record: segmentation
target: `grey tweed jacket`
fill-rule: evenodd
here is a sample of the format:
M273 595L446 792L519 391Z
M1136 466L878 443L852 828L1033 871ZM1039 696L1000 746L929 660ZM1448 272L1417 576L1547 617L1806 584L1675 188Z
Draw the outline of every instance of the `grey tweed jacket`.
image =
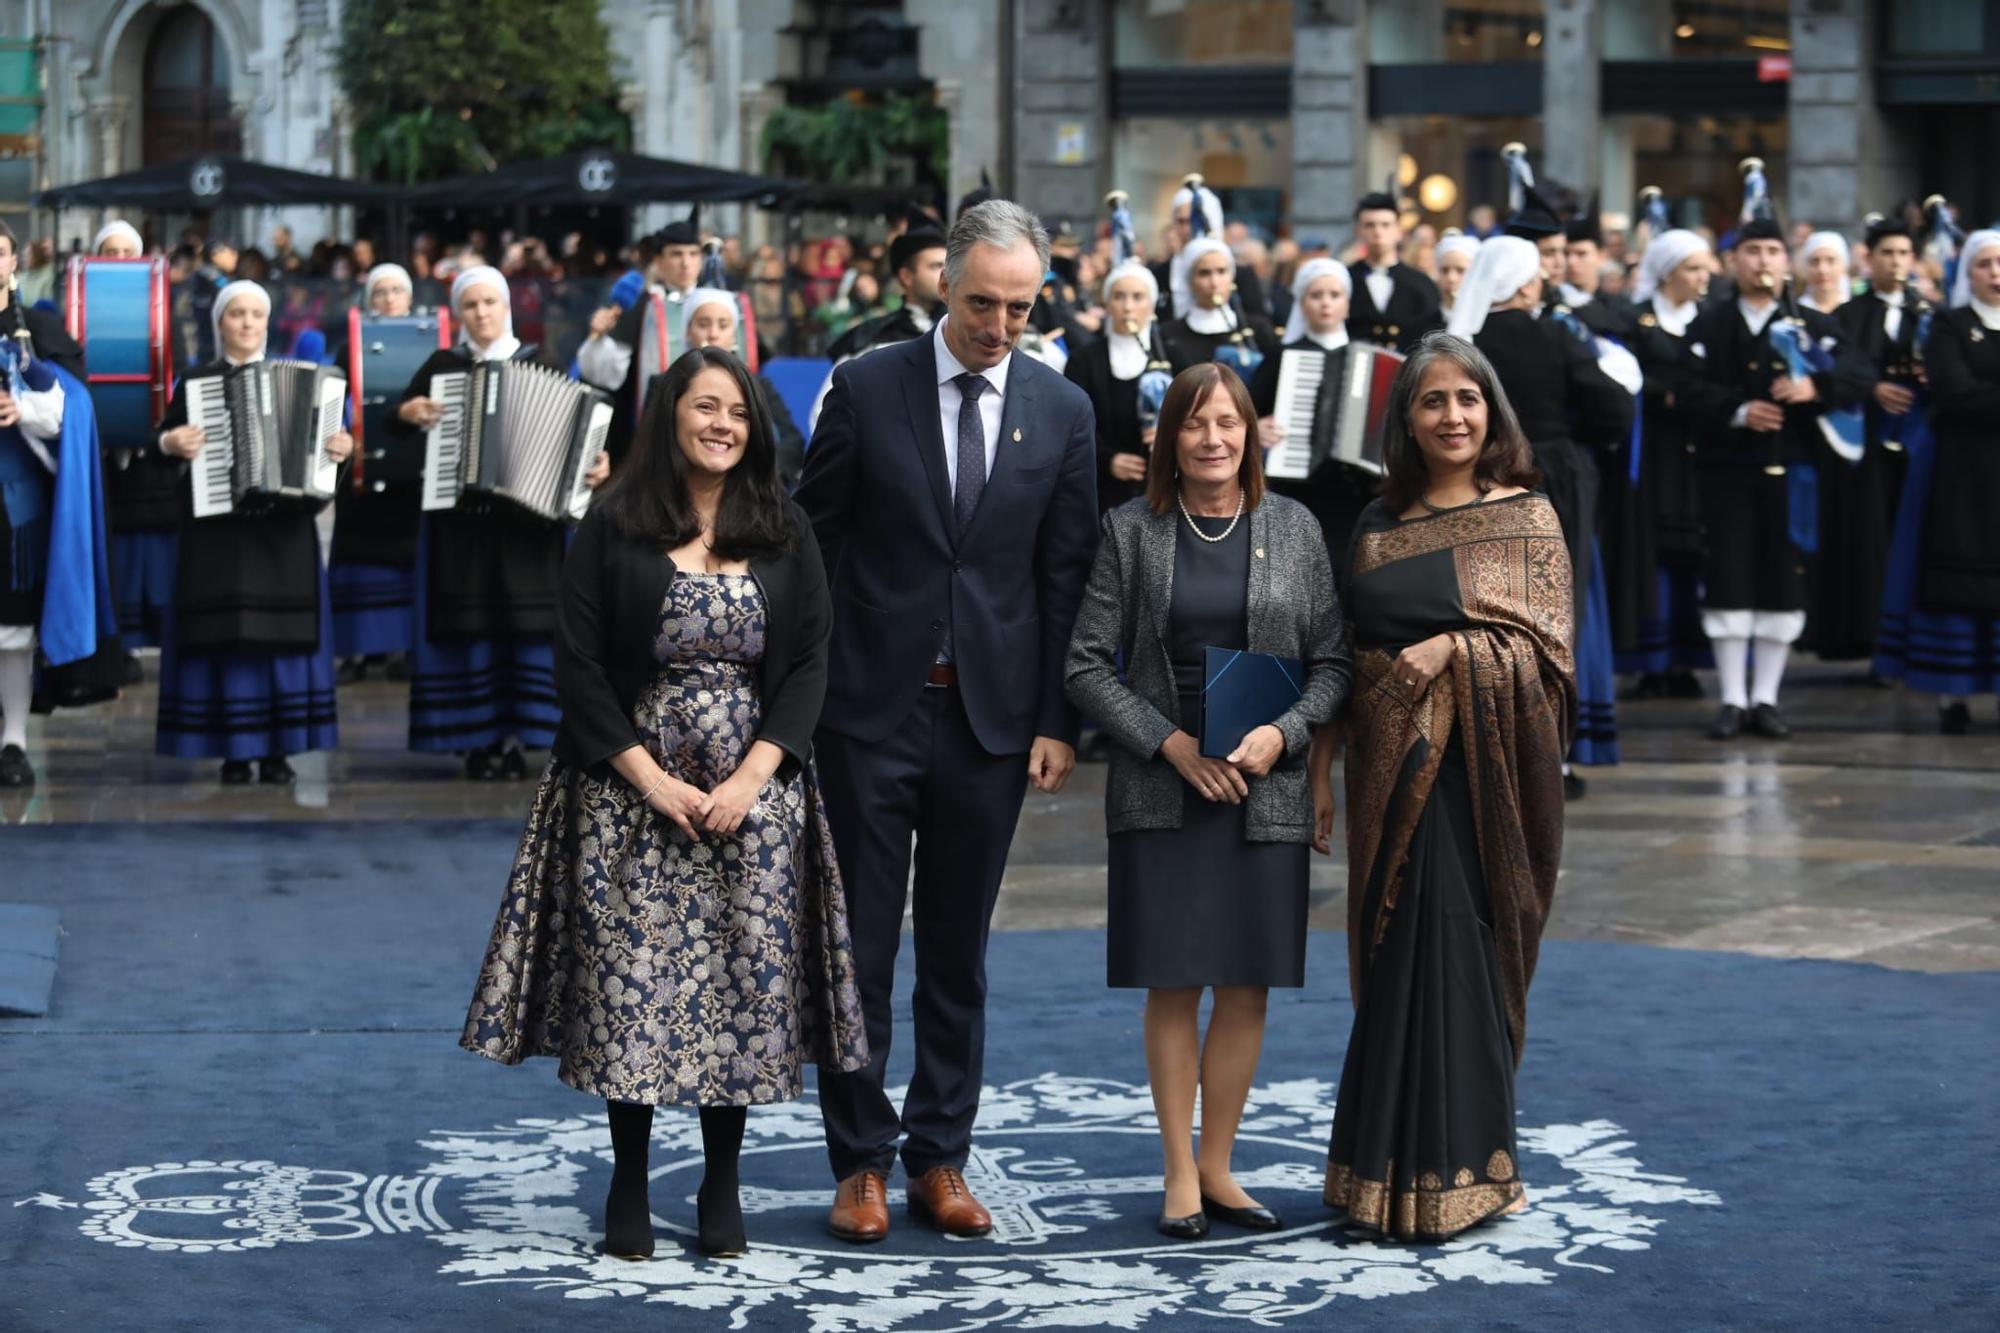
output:
M1100 544L1069 645L1064 676L1068 697L1113 738L1106 792L1107 832L1180 828L1184 781L1158 750L1178 726L1179 702L1167 640L1179 512L1154 514L1140 497L1104 515ZM1312 834L1312 809L1304 762L1314 728L1335 718L1347 699L1353 669L1346 630L1320 525L1303 504L1269 493L1248 516L1252 554L1247 599L1248 648L1301 660L1307 668L1302 697L1274 723L1285 734L1286 753L1265 777L1250 777L1244 830L1252 842L1308 842ZM1127 670L1123 682L1117 673L1121 650Z

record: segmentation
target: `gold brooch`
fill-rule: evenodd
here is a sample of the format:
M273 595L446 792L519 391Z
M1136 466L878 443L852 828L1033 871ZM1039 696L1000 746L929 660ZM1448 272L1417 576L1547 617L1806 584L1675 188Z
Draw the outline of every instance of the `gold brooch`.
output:
M1984 333L1982 329L1978 327L1974 327L1970 333L1970 341L1976 342L1984 342Z

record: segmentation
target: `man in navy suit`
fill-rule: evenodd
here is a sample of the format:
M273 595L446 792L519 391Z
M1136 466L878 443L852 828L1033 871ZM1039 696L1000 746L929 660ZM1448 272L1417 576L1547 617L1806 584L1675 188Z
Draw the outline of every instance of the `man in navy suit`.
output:
M1033 214L1006 200L990 200L962 212L948 236L941 323L922 338L873 350L836 368L796 497L812 521L831 582L834 609L827 696L814 747L848 907L872 1062L853 1074L821 1071L821 1101L837 1191L829 1229L847 1241L878 1241L888 1232L887 1183L900 1143L912 1211L950 1235L985 1235L992 1223L962 1179L983 1076L986 935L1027 784L1059 792L1073 769L1077 719L1064 698L1061 664L1095 550L1095 421L1089 399L1062 376L1015 350L1048 270L1049 237ZM912 883L916 958L915 1072L900 1116L882 1086L890 1043L894 962Z

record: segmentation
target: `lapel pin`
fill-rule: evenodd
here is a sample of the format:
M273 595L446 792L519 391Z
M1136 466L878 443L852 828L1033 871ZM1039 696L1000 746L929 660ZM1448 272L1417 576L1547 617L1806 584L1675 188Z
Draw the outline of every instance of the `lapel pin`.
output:
M1980 328L1976 327L1971 330L1970 337L1972 342L1982 342L1984 339L1984 333Z
M1261 559L1265 557L1265 552L1264 548L1255 548L1255 557Z
M1012 433L1012 440L1017 443L1021 441L1022 437L1022 431L1017 426Z

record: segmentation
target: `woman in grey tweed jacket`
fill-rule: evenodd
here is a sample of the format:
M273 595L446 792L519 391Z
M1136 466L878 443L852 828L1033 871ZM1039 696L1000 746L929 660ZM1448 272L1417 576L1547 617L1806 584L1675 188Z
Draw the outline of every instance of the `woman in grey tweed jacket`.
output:
M1255 414L1240 378L1223 366L1205 362L1179 374L1162 406L1145 495L1110 511L1067 655L1068 697L1113 740L1107 783L1109 984L1146 988L1145 1051L1165 1152L1164 1234L1198 1240L1213 1219L1264 1230L1281 1224L1237 1185L1229 1171L1233 1141L1260 1051L1268 986L1303 985L1308 853L1314 817L1304 764L1314 728L1333 719L1347 697L1351 668L1346 631L1321 530L1307 508L1264 490ZM1256 650L1301 660L1306 670L1301 697L1271 723L1252 730L1226 760L1199 753L1203 648ZM1197 1022L1203 990L1216 994L1205 1049ZM1191 1143L1197 1087L1203 1107L1199 1158Z

